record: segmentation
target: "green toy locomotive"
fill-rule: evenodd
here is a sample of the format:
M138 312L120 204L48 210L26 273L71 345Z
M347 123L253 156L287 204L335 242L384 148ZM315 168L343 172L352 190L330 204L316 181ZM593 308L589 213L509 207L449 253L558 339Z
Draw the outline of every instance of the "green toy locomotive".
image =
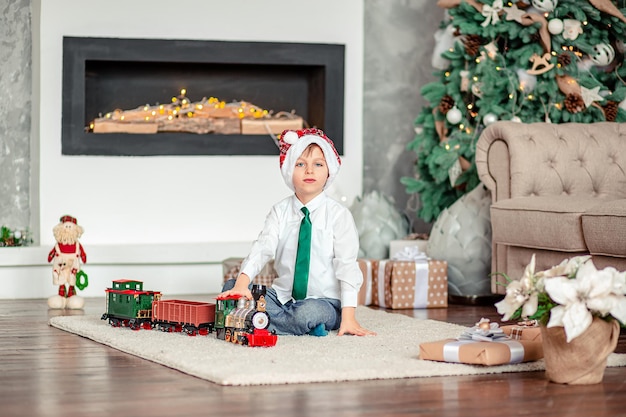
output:
M265 308L265 286L255 285L253 289L253 300L248 300L240 296L218 297L217 301L215 326L217 338L228 342L250 346L275 346L277 339L277 335L273 332L269 332L267 328L271 322Z

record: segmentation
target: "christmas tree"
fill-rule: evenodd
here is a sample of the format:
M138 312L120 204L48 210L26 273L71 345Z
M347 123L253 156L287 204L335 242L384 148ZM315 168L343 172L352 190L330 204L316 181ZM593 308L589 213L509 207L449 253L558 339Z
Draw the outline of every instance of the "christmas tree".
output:
M416 176L401 178L408 194L418 193L422 202L417 216L428 222L435 220L441 211L479 184L474 161L475 144L484 127L499 120L527 123L539 122L558 123L574 122L587 123L605 121L626 122L626 68L624 64L624 40L626 36L626 0L590 0L522 0L515 2L499 0L439 0L438 5L447 11L436 36L437 44L432 58L437 80L422 87L421 93L428 103L416 119L416 137L407 147L417 153Z

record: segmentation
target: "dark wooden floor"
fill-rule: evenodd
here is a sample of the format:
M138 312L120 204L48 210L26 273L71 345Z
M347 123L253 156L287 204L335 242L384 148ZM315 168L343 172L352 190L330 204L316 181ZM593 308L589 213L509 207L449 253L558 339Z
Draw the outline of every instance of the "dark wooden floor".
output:
M440 377L373 381L242 387L223 387L118 351L78 336L47 326L47 320L56 312L48 311L45 300L0 300L0 416L193 416L197 415L234 416L248 415L285 417L294 416L498 416L626 416L626 368L607 368L603 383L589 386L566 386L547 382L542 372L517 373L459 377ZM397 313L467 325L471 325L482 317L499 318L493 307L451 305L448 309L432 310L404 310ZM73 314L101 314L104 310L104 299L88 299L85 310ZM626 336L622 333L617 351L626 354Z

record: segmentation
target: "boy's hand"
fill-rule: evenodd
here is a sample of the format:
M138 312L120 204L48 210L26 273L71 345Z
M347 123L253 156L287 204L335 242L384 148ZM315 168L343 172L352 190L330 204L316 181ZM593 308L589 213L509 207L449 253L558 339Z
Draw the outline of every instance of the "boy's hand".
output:
M246 290L238 290L237 288L233 288L233 289L225 291L219 294L218 297L222 297L235 296L239 295L249 300L253 298L251 291L247 288L244 289Z
M342 319L338 333L338 337L346 334L350 334L359 336L376 335L376 332L371 331L360 326L355 317L355 307L343 307L342 310Z
M250 279L247 275L243 273L239 275L233 288L229 290L223 292L218 295L218 297L223 297L240 295L244 297L249 300L253 298L253 297L249 289Z

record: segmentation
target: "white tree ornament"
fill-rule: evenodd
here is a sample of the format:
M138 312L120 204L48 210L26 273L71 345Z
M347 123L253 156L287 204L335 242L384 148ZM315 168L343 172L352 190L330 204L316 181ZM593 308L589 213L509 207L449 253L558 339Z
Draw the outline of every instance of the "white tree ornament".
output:
M593 53L589 55L591 59L596 65L603 66L609 65L615 57L615 52L614 48L610 45L605 43L594 45L593 49Z
M532 0L532 5L536 8L542 11L547 12L551 12L555 9L558 4L558 0Z
M496 115L493 113L488 113L484 116L483 120L485 125L487 126L496 122L498 119L497 115Z
M495 0L491 6L487 5L488 4L483 5L482 11L482 15L486 17L485 21L480 25L485 27L491 24L495 24L500 21L499 14L503 9L503 0Z
M564 29L562 34L563 38L570 40L576 40L579 35L583 33L582 25L579 21L571 19L563 19Z
M447 121L451 124L455 125L459 123L462 119L462 114L460 110L455 106L447 112L446 117Z
M580 87L581 95L586 107L588 107L594 103L592 102L598 101L602 101L605 99L599 94L600 86L597 86L592 89L588 89L582 86Z
M558 35L562 33L564 29L564 24L562 20L560 19L554 18L556 19L551 19L548 23L548 31L553 35Z

